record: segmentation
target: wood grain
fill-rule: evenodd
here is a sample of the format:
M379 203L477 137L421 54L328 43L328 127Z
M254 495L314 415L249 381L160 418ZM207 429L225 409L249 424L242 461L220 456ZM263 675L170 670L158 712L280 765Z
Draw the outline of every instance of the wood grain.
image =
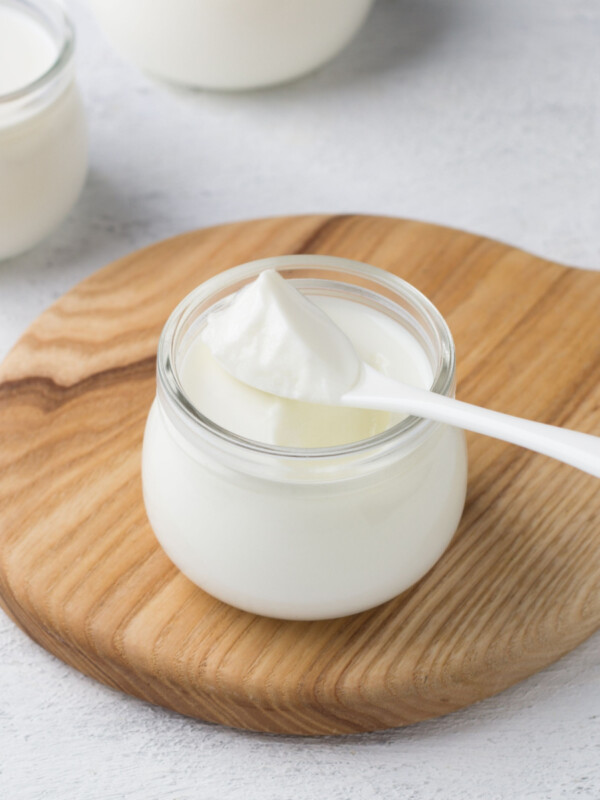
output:
M394 601L366 613L332 621L299 623L261 618L227 607L195 587L170 563L154 539L143 510L139 472L142 432L155 389L154 369L157 338L170 311L183 296L208 276L247 260L280 254L309 252L358 258L399 274L427 294L447 318L457 343L459 397L504 411L600 434L600 275L572 270L474 235L415 222L366 216L306 216L239 223L190 233L133 254L101 270L64 296L36 320L6 359L0 373L0 594L5 611L34 639L77 669L123 691L195 717L249 729L307 734L354 732L402 725L450 711L493 694L555 660L587 637L600 625L600 494L597 480L548 459L483 437L470 437L469 493L462 525L446 555L418 585Z

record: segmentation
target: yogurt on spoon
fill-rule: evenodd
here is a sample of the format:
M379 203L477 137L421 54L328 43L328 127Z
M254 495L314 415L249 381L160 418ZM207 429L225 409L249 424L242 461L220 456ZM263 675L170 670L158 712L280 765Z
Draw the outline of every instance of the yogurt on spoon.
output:
M252 284L239 291L227 307L210 315L201 337L213 355L228 372L244 383L271 394L312 403L335 403L339 397L355 385L360 375L361 363L350 340L321 309L298 291L274 270L264 270Z

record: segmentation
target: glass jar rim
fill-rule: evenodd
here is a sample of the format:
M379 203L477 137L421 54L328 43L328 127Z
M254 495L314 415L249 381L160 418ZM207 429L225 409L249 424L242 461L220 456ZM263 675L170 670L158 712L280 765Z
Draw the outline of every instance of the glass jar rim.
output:
M45 96L46 92L58 83L62 89L62 79L72 63L75 50L75 32L74 27L62 4L55 0L44 0L43 4L36 0L0 0L0 4L22 9L23 13L33 17L52 37L56 42L57 52L52 64L39 76L18 89L5 93L0 93L0 115L12 110L19 111L27 104ZM49 18L50 13L54 19ZM2 121L0 116L0 126Z
M202 302L208 302L212 296L222 297L227 288L251 279L264 269L277 269L283 271L319 268L370 280L400 297L423 315L431 325L438 338L440 354L430 391L449 395L454 389L455 367L455 347L448 325L436 307L416 288L393 273L362 262L338 257L314 255L288 255L256 260L221 272L201 284L184 298L171 313L160 336L157 359L157 379L159 396L165 396L170 405L194 432L208 434L213 438L245 451L291 459L322 459L364 454L404 445L433 431L440 424L411 415L377 435L346 444L329 447L305 448L272 445L245 438L222 427L201 413L188 398L180 381L176 363L178 339L177 334Z

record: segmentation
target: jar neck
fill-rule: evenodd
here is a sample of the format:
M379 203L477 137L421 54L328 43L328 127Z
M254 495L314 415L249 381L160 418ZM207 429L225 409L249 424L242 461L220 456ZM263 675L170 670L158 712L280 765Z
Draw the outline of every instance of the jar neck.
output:
M54 0L0 0L4 4L13 9L26 15L49 34L55 46L56 55L52 63L46 71L34 80L14 91L0 95L0 132L19 124L37 115L56 101L72 83L74 78L74 60L75 36L73 27L62 6Z
M199 460L210 458L237 470L278 480L319 482L343 479L376 471L390 463L396 463L434 438L440 426L428 420L409 417L374 437L345 445L312 449L271 446L245 439L222 428L203 416L188 399L179 379L178 368L188 341L196 335L204 317L209 310L265 269L275 267L306 287L320 287L329 292L340 286L347 296L371 306L375 303L419 338L431 361L434 390L450 396L454 395L454 347L450 333L440 313L414 288L392 275L376 268L343 259L319 256L288 256L283 258L268 259L235 268L213 278L182 301L165 326L159 346L157 366L157 404L166 424L180 445L190 456Z

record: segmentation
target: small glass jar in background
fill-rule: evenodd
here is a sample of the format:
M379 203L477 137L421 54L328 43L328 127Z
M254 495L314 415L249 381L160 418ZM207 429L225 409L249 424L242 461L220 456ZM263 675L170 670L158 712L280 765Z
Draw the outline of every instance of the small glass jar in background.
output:
M269 616L293 619L329 618L358 612L387 601L420 579L443 554L458 526L465 500L467 469L465 439L462 430L410 416L374 437L335 447L308 449L264 445L225 430L200 413L187 398L178 373L190 343L198 334L210 309L255 278L264 269L275 269L310 294L337 297L377 310L412 334L431 366L432 390L453 397L455 384L455 354L451 334L441 315L423 295L399 278L374 267L344 259L311 255L270 258L231 269L207 281L184 299L167 321L159 344L157 366L157 395L147 421L142 460L144 498L150 524L168 556L189 578L214 596L242 609Z
M221 90L242 90L268 86L297 78L325 64L348 44L363 24L375 0L230 0L93 0L89 1L102 28L118 50L147 72L165 80L191 87Z
M0 57L4 74L0 89L0 260L12 257L34 246L62 222L76 202L84 182L87 169L87 136L82 102L74 80L74 29L57 0L0 0L0 24L4 23L4 31L0 30L0 47L3 35L11 38ZM40 74L27 76L43 49L49 57Z

